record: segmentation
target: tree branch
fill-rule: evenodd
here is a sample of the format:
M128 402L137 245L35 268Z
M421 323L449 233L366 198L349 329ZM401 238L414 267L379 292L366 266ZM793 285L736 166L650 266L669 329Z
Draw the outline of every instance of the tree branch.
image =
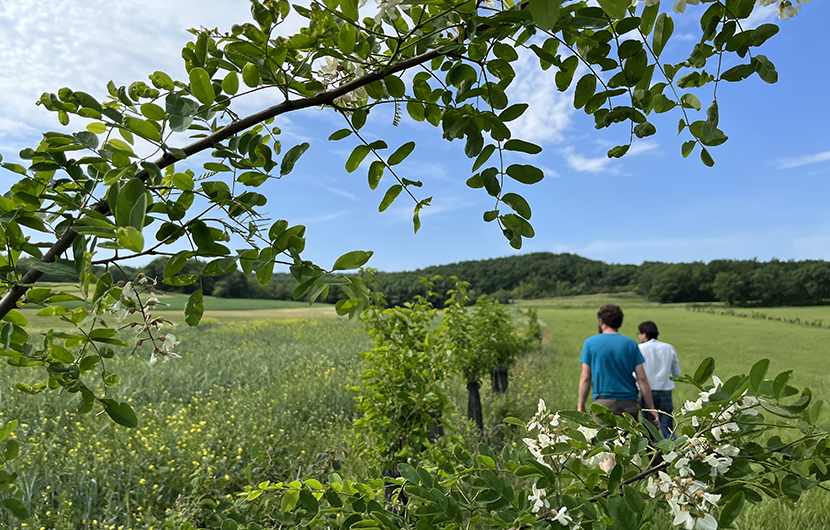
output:
M313 96L295 100L289 100L230 123L214 133L183 148L185 155L184 159L213 147L218 143L261 122L289 112L307 108L332 104L335 99L373 82L424 63L452 51L452 46L442 46L411 58L405 59L389 67L373 72L352 80L340 86ZM35 282L44 274L40 271L31 268L21 278L0 300L0 319L17 306L18 301ZM47 251L41 260L45 263L52 262L71 247L78 234L69 228ZM174 164L178 159L173 154L168 152L153 162L160 170ZM107 216L110 212L108 201L101 201L93 209L97 212ZM147 170L143 170L135 175L144 182L149 176Z

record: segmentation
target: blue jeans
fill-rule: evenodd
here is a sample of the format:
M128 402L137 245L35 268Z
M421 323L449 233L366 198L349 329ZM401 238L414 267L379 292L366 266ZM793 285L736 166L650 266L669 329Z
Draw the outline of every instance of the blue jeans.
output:
M671 432L674 427L674 423L672 414L673 410L672 391L660 391L652 390L652 397L655 408L659 411L658 415L660 420L660 429L664 438L674 438ZM641 396L641 409L647 408L645 401Z

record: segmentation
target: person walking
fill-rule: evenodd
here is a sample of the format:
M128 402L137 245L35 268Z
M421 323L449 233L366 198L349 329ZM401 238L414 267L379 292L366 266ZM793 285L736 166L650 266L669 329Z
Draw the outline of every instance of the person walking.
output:
M614 415L621 415L626 412L635 418L639 418L640 406L637 389L638 384L641 391L645 409L654 409L649 382L643 367L645 360L634 340L618 333L623 321L623 311L618 305L608 304L601 307L597 314L600 333L585 340L581 354L582 372L579 385L578 406L579 411L587 412L586 403L590 392L593 391L593 402L608 408ZM659 419L654 411L647 413L654 425L659 427Z
M638 327L640 343L639 349L645 361L644 368L648 380L650 384L650 392L655 408L659 411L660 428L664 438L674 438L673 433L674 428L672 391L675 385L669 377L677 377L681 375L679 361L674 347L670 344L656 340L659 334L657 326L653 321L644 321ZM645 408L645 396L641 396L641 406Z

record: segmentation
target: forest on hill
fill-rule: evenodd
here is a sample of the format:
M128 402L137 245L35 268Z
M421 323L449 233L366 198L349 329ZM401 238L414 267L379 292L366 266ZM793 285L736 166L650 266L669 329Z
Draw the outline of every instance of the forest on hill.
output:
M443 292L450 288L452 275L471 283L472 296L490 295L504 302L514 299L530 299L602 293L634 292L649 300L664 303L703 302L721 301L731 305L785 306L822 304L830 301L830 262L818 260L798 261L719 260L685 263L645 262L641 265L611 264L574 255L539 252L492 259L467 261L402 272L376 272L377 289L384 293L390 305L401 304L424 292L419 278L440 276L444 280L436 282L436 291ZM206 295L229 298L257 298L291 300L298 283L290 273L276 273L264 287L253 276L247 277L239 270L217 276L204 276L199 283L182 286L163 285L165 258L158 258L143 267L111 269L114 279L133 279L140 271L158 279L163 290L189 293L201 287ZM179 274L194 274L204 268L205 262L191 261ZM334 302L340 298L340 293L333 289L322 302ZM27 271L29 263L24 259L17 264L18 270ZM60 281L61 277L46 277L44 281Z

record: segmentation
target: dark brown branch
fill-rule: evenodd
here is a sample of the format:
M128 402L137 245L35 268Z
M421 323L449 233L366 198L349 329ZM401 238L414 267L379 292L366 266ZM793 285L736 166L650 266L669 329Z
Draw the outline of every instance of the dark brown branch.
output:
M296 100L289 100L230 123L214 133L183 148L185 155L184 159L213 147L218 143L261 122L288 112L314 107L332 104L335 99L378 80L419 65L450 52L454 47L440 47L417 56L405 59L389 67L373 72L352 80L340 86L313 96ZM34 283L44 274L40 271L31 268L0 300L0 319L17 306L17 302ZM69 228L50 248L40 261L47 263L52 262L71 247L78 234ZM174 164L178 159L173 154L168 152L153 162L160 170ZM106 215L110 213L107 201L101 201L93 208L96 212ZM146 170L142 170L135 177L145 181L149 176Z

